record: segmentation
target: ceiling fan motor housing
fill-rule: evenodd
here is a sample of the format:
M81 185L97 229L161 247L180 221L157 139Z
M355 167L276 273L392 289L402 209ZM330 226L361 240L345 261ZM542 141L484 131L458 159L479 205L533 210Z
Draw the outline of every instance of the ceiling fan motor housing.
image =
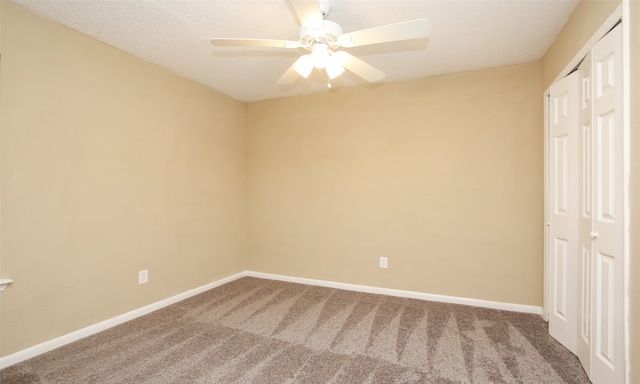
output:
M342 35L343 31L342 27L336 23L328 20L323 20L324 30L320 30L308 28L301 26L298 31L299 37L299 42L304 46L310 48L314 44L320 42L332 46L337 42L339 36Z

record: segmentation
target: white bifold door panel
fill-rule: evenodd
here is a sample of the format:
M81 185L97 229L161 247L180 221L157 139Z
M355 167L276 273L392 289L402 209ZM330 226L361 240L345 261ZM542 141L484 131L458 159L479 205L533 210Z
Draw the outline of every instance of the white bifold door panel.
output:
M624 189L623 114L622 31L620 26L613 29L594 46L575 72L551 87L549 100L548 183L548 212L550 223L548 247L549 333L578 356L593 384L608 384L625 383L624 261Z
M578 152L578 73L574 72L552 86L550 90L549 109L549 197L550 207L549 218L550 222L549 241L549 281L550 286L549 309L549 333L573 353L577 354L577 303L575 299L577 294L577 272L578 260L577 256L578 210L577 188L578 180L577 157L573 155Z
M591 240L592 285L591 290L592 302L590 378L594 384L605 383L624 383L624 242L623 125L622 100L623 96L622 47L622 29L619 25L595 45L591 52L592 92L592 186L593 210L589 236ZM590 228L582 228L585 233Z
M591 95L591 54L590 52L580 65L579 72L579 128L578 132L579 150L578 160L579 164L578 186L579 190L578 200L579 204L578 233L578 295L577 299L578 307L578 327L577 354L586 372L590 372L590 361L591 357L590 342L591 338L592 266L592 240L591 236L593 203L592 198L592 129L591 122L592 118Z

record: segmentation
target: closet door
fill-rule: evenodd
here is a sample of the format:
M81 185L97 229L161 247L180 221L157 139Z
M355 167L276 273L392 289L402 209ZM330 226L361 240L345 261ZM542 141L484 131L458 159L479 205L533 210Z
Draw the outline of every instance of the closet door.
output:
M549 166L548 209L550 224L548 252L549 316L549 332L570 350L577 354L593 384L608 384L625 383L625 313L624 308L625 254L624 147L623 114L622 30L618 25L596 44L581 64L579 70L551 87L549 111ZM571 120L573 104L576 100L577 122ZM574 307L576 317L572 340L571 320ZM572 292L573 281L577 290ZM573 233L574 223L578 230Z
M590 52L582 62L579 69L579 117L578 144L579 149L578 158L579 165L578 186L579 221L578 226L578 292L577 303L578 319L577 354L586 372L590 372L591 349L590 344L591 337L592 265L591 251L592 247L592 240L591 236L592 228L592 124L591 94L592 90L591 67L591 55Z
M578 105L578 73L574 73L555 83L550 89L549 110L550 114L549 129L549 199L550 207L549 214L550 222L548 250L549 270L549 333L574 354L577 353L577 284L577 254L578 210L577 189L578 171L577 167Z
M625 367L624 354L624 221L623 128L622 99L623 95L622 56L622 30L618 25L592 48L592 121L593 159L592 182L593 210L591 235L592 241L592 309L590 377L593 383L623 383Z

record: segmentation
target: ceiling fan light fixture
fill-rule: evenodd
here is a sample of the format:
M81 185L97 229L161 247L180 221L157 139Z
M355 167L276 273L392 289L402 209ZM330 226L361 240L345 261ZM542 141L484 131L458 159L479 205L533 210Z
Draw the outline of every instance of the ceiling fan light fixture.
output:
M293 68L298 74L304 78L308 78L314 66L312 62L312 59L310 55L303 55L297 60L293 66Z
M327 65L332 62L332 58L327 45L323 43L317 43L313 45L311 55L310 53L311 58L311 62L315 68L322 69L326 68Z
M336 60L332 58L328 64L326 65L325 69L328 75L329 79L333 80L334 79L341 75L345 70L343 66Z

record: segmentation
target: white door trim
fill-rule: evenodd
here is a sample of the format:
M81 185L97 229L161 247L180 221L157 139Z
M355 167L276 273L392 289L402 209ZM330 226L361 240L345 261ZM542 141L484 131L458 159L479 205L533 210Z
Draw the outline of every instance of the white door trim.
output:
M544 173L544 221L543 225L544 241L543 250L544 254L543 267L543 294L542 317L544 321L549 322L549 286L549 240L550 234L549 193L549 188L550 184L549 179L550 175L548 158L549 156L549 148L550 126L549 122L550 116L550 86L544 93L544 100L543 104L544 108L544 139L543 143Z
M630 265L630 244L629 240L630 230L629 188L630 182L631 165L630 161L631 102L629 81L623 83L622 111L623 131L623 183L624 217L624 241L623 262L625 270L624 283L624 289L625 293L624 302L625 366L625 383L631 383L630 378L631 366L629 358L630 354L630 342L629 338L630 330L629 313L630 303L629 287ZM631 79L631 61L630 63L631 49L630 41L631 39L630 0L623 0L621 8L622 32L623 79Z

